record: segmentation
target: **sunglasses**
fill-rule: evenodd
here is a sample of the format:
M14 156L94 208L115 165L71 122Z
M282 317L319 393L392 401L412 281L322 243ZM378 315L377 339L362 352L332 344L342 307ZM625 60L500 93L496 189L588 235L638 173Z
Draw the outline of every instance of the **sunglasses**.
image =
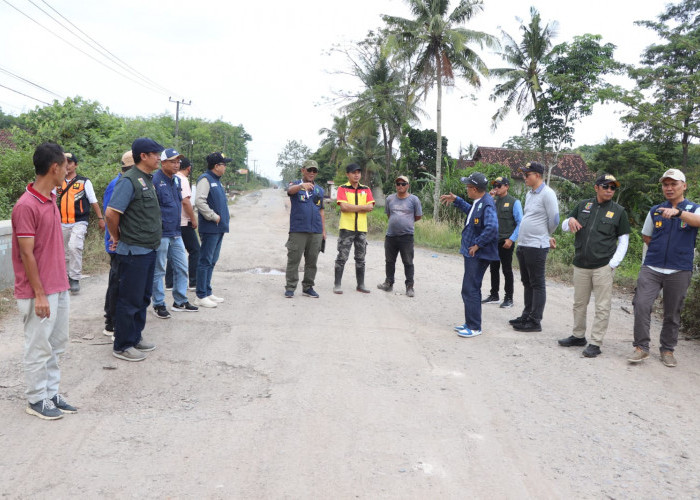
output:
M493 187L496 188L500 188L504 185L502 184L494 184Z
M398 182L394 184L397 186L406 186L409 184L406 182Z
M308 171L306 172L313 173L318 173L318 169L314 168L310 168L306 169Z
M606 190L610 190L615 191L617 188L617 186L613 184L602 184L604 185L600 185L601 189Z

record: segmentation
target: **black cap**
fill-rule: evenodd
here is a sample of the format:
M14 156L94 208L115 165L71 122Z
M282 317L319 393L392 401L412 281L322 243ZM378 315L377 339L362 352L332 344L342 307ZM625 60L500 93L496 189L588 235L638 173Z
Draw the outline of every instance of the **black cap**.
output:
M535 162L530 162L525 165L525 167L521 167L520 170L524 173L533 172L541 174L545 173L544 172L544 167L541 163Z
M595 184L596 185L613 184L617 186L615 187L620 187L620 183L619 182L613 175L609 174L602 174L596 179Z
M475 187L481 191L485 191L488 185L488 180L485 175L479 172L474 172L467 177L463 177L459 180L465 184L470 185Z
M182 156L181 158L180 169L181 170L191 167L191 161L186 157Z
M221 163L227 164L233 161L231 158L227 158L223 153L219 152L215 152L210 154L206 158L207 164L209 168Z
M503 176L499 176L491 182L492 186L497 184L502 185L510 185L508 177Z
M78 164L79 161L76 155L72 153L68 152L65 152L64 154L68 161L71 161L77 164Z
M134 160L139 159L142 153L148 154L149 153L161 153L165 148L153 140L146 137L142 137L134 140L132 144L132 152Z
M349 173L357 171L357 170L362 171L362 167L355 163L352 163L346 166L346 173Z

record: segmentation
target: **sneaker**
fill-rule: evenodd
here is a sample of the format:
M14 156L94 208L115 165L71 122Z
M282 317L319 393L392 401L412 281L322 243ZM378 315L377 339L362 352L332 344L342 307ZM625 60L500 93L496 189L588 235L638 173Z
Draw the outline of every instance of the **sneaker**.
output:
M491 294L480 302L483 304L498 303L500 302L498 295L495 295Z
M71 293L77 293L80 291L80 287L79 280L76 280L69 278L69 282L70 290Z
M601 350L599 346L593 344L589 344L582 352L583 357L592 358L596 357L601 354Z
M213 295L209 295L207 298L216 303L223 303L225 299L220 297L218 297L212 294Z
M170 291L173 290L173 286L171 285L172 286L167 286L166 284L165 289L166 291Z
M584 346L588 343L585 338L579 338L572 335L566 338L558 340L558 344L563 347Z
M147 342L142 338L139 342L139 343L134 346L135 349L142 352L149 352L155 350L156 346L157 345Z
M370 290L366 288L364 284L360 285L358 284L356 288L356 291L363 293L369 294L370 292Z
M522 316L509 320L509 324L514 326L522 323L528 319L528 316Z
M526 332L541 332L542 330L540 323L529 318L521 323L513 324L513 328L517 331Z
M111 325L106 325L102 333L107 336L109 336L113 335L114 331L114 327Z
M194 299L194 305L197 306L207 308L215 308L219 305L215 302L211 301L208 297L202 298L198 297Z
M45 420L53 420L63 418L63 412L56 407L52 400L48 399L44 399L35 403L29 403L25 411L27 414L34 415Z
M200 309L198 307L194 306L187 301L184 302L180 304L174 303L173 304L171 309L172 311L187 312L196 312Z
M64 413L68 413L72 414L77 413L78 409L68 403L62 395L56 394L51 400L54 404L60 411Z
M192 291L196 290L196 284L197 283L193 284L188 285L188 286L187 290Z
M457 335L460 337L465 338L469 338L481 335L483 331L479 330L471 330L470 328L466 327L463 329L457 330Z
M509 308L513 307L513 300L509 298L505 298L499 307L502 308Z
M319 298L319 294L312 288L311 287L303 291L303 295L308 297L315 298Z
M122 351L113 351L113 356L119 359L136 362L146 359L147 355L142 352L134 347L130 347Z
M414 288L412 287L407 287L406 290L406 296L409 297L414 297L415 295Z
M154 313L158 318L163 319L167 319L171 318L171 316L166 307L163 303L162 305L155 305L153 308Z
M342 285L335 285L333 289L333 293L336 294L343 294L343 292L341 286Z
M391 283L387 281L377 285L377 288L386 292L391 292L393 289L393 283Z
M660 356L660 358L663 364L668 367L675 367L677 364L676 360L672 351L661 351Z
M286 290L284 295L286 299L287 298L293 298L294 296L294 291L292 290Z
M636 346L632 354L627 357L627 361L631 363L638 363L646 359L650 356L648 352Z
M457 331L461 330L468 329L468 327L466 323L464 324L454 326L454 330Z

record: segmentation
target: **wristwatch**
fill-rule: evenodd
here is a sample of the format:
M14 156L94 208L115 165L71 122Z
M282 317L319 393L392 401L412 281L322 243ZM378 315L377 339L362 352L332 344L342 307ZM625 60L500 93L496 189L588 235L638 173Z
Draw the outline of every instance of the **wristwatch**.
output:
M679 207L677 207L675 208L679 211L678 212L677 214L672 216L672 218L678 218L682 215L683 211L684 210Z

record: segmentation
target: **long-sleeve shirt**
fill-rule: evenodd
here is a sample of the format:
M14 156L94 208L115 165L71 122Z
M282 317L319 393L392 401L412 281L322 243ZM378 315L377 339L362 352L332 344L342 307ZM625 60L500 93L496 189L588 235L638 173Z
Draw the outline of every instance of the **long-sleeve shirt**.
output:
M536 190L531 190L526 194L526 198L523 217L520 226L520 232L518 236L518 244L525 247L544 248L549 248L550 245L549 240L550 236L556 229L559 223L559 212L558 203L555 192L543 182Z

